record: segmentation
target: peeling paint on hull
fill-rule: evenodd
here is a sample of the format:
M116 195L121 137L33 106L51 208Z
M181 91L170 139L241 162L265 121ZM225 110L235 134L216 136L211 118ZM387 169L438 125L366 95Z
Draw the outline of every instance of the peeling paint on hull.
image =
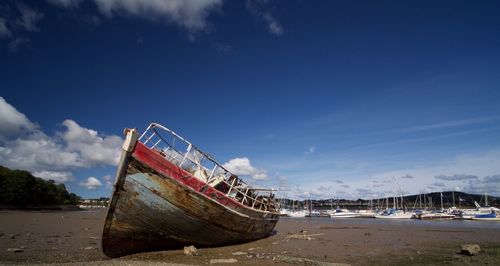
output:
M129 157L122 155L123 163L119 164L126 169L119 169L115 189L104 227L102 242L102 249L105 255L112 258L134 253L148 251L181 248L186 245L207 246L214 246L232 244L252 241L268 236L272 231L279 217L277 213L257 210L244 206L211 187L207 187L204 183L193 177L188 173L160 157L138 142L136 147Z

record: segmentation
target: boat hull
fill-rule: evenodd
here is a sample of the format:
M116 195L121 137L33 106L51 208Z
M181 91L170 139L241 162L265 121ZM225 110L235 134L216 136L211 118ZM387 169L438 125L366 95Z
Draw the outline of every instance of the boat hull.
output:
M413 215L411 214L407 215L376 215L375 218L382 219L411 219Z
M419 218L423 220L451 220L455 218L455 216L454 215L440 214L424 214L419 216Z
M255 210L236 202L190 175L189 173L165 160L138 142L134 150L129 157L122 154L122 167L127 169L119 169L119 174L106 220L103 232L102 249L105 255L112 258L139 252L181 248L186 245L207 246L217 246L252 241L270 235L279 217L278 213Z

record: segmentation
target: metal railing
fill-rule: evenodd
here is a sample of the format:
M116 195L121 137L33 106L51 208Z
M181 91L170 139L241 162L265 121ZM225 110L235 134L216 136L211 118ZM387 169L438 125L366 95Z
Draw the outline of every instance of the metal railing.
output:
M273 189L266 189L254 188L246 183L241 179L227 170L210 155L202 151L181 136L169 129L157 123L152 123L139 138L140 142L150 149L159 153L167 160L190 173L196 178L202 181L218 190L234 200L242 204L257 210L277 212L277 204L272 193Z

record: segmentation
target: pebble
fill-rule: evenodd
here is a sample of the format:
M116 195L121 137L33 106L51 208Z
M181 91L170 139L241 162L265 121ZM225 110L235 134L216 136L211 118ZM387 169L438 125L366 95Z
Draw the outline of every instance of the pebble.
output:
M184 254L188 256L195 256L199 255L198 249L196 248L192 245L190 246L188 246L184 247Z
M471 256L477 256L480 251L480 246L477 244L464 244L460 246L461 248L462 249L458 252L461 254Z
M18 253L23 252L23 250L18 248L7 248L8 249L5 251L9 252Z

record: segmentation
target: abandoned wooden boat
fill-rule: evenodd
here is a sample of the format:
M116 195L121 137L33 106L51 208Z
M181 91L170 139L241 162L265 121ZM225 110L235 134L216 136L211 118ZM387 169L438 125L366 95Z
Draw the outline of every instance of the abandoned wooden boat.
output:
M214 159L171 130L153 122L139 138L136 129L125 129L126 135L117 171L114 190L105 222L102 239L102 249L105 255L112 258L139 252L180 248L187 245L206 246L226 245L251 241L269 236L278 220L279 214L272 190L253 188L238 177L227 170Z

